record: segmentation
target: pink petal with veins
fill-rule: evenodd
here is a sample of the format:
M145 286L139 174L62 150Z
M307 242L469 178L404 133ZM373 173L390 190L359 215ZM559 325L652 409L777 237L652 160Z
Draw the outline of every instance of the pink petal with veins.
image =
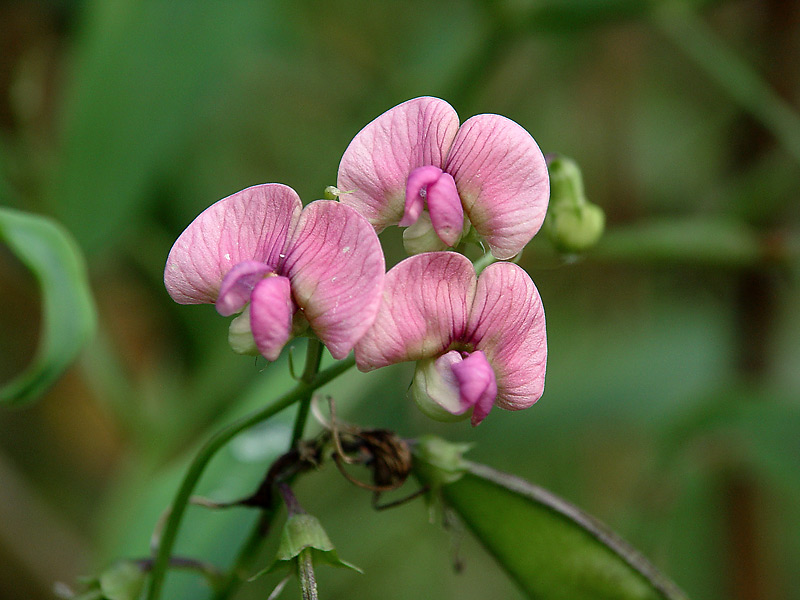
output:
M342 192L339 198L341 202L353 207L366 217L379 233L389 225L398 225L404 214L406 185L409 174L416 168L431 165L442 169L445 158L458 129L459 121L455 110L446 102L438 98L422 97L407 101L382 114L362 129L350 143L341 160L338 173L337 186Z
M281 276L269 276L259 281L254 288L251 296L250 313L250 327L259 352L269 361L276 361L283 348L290 338L294 308L291 297L291 288L289 279Z
M485 114L471 117L459 129L446 162L445 171L453 176L461 198L464 210L475 229L489 244L492 254L498 259L509 259L519 253L540 228L546 213L549 196L549 179L545 160L537 144L527 131L515 122L499 115Z
M236 265L245 261L258 261L274 267L278 265L289 235L299 217L302 206L298 195L288 186L278 184L266 184L251 187L220 200L204 211L186 228L172 247L166 264L164 279L167 290L176 302L183 304L215 303L225 275Z
M375 231L366 220L354 209L334 201L319 200L311 203L304 209L290 240L283 272L290 278L294 298L313 330L328 348L334 358L341 359L345 357L374 321L381 299L385 268L383 253Z
M476 279L472 264L465 256L452 252L431 252L413 256L402 261L388 272L384 284L383 299L375 323L356 346L356 362L360 370L367 371L399 362L435 357L444 352L451 343L465 334L469 310L475 293Z
M487 267L480 275L471 311L466 339L485 354L494 371L498 388L495 404L509 410L525 409L535 403L543 393L545 376L547 351L545 321L543 306L537 290L527 273L516 264L499 262Z

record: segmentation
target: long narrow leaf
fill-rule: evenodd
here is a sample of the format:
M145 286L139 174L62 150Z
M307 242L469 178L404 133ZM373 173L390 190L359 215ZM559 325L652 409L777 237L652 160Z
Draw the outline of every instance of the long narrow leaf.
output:
M67 231L50 219L6 208L0 208L0 238L35 275L41 287L43 312L41 336L37 352L31 364L21 373L0 388L0 404L23 404L37 399L67 368L83 345L94 332L96 324L96 315L83 258L79 248Z

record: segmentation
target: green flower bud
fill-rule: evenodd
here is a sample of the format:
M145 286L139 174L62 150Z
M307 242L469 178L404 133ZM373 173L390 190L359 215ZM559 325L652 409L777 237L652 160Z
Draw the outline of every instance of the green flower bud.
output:
M337 200L341 192L337 187L331 185L326 187L323 194L323 198L327 200Z
M544 228L550 240L559 251L567 253L575 253L585 251L597 243L603 232L605 224L605 216L603 210L586 199L580 169L574 161L566 157L556 156L548 159L548 167L551 187L550 202Z

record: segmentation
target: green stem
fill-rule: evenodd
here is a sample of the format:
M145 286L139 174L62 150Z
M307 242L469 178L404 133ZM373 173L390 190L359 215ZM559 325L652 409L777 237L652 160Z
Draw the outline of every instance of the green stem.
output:
M318 339L313 338L308 341L304 371L300 379L301 382L308 383L312 381L319 371L321 362L323 345ZM310 406L311 398L311 393L300 399L298 410L295 421L291 442L292 448L302 437Z
M678 3L667 3L653 13L653 20L656 26L689 57L712 77L736 101L766 128L796 160L800 162L800 118L790 104L783 100L758 74L755 70L724 44L692 10Z
M258 519L244 543L241 547L225 579L213 597L213 600L226 600L233 596L247 576L251 566L261 547L277 510L273 506L262 510ZM301 383L311 383L318 374L321 362L323 346L318 339L310 339L307 347L304 371L300 379ZM290 448L294 446L302 436L310 405L311 391L309 391L299 399L298 413L296 417Z
M179 527L190 497L204 470L217 451L242 431L268 419L327 383L353 366L355 362L353 357L348 357L315 376L310 382L300 381L296 387L279 398L272 404L238 420L214 434L200 450L189 467L173 502L169 516L166 522L151 574L146 600L157 600L160 596L166 572Z
M318 600L318 591L313 567L312 550L306 547L297 558L298 573L302 594L303 600Z

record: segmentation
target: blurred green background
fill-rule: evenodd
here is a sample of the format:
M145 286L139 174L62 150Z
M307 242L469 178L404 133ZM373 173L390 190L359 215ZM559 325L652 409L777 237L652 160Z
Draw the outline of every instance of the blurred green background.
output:
M800 91L800 4L778 0L674 3L576 0L352 1L279 0L258 2L109 0L93 2L0 1L0 204L54 217L73 234L86 255L100 317L98 334L67 374L33 407L0 410L0 596L5 600L51 599L54 582L99 572L117 558L147 556L150 535L195 447L234 415L262 404L290 385L285 356L273 365L234 355L226 345L227 322L210 307L178 307L162 288L163 265L173 240L198 213L221 197L260 182L287 182L308 202L335 181L339 158L356 131L384 110L416 95L436 95L451 102L463 119L480 112L502 113L528 128L544 151L570 155L582 166L588 197L607 212L607 235L584 257L560 257L538 237L522 259L545 301L550 349L546 393L536 406L520 413L495 412L479 427L433 424L404 397L411 372L407 364L365 376L352 371L330 386L342 418L363 426L390 427L407 437L427 432L476 443L469 457L523 476L577 503L613 526L696 599L800 599L800 294L798 288L800 124L795 109ZM365 574L321 568L317 576L325 598L521 598L476 542L431 524L420 500L380 514L371 510L369 494L352 486L329 467L299 483L297 496L324 524L343 558L365 569ZM35 279L4 245L0 249L0 382L22 370L34 354L39 328L39 295ZM222 501L248 493L289 440L291 414L236 439L213 464L199 491ZM190 508L177 551L227 566L255 516L240 508L222 513ZM195 574L170 574L167 598L204 598L202 583ZM270 575L244 586L241 598L265 598L280 577ZM398 235L387 232L388 262L399 261ZM452 568L456 551L466 566L459 575Z

